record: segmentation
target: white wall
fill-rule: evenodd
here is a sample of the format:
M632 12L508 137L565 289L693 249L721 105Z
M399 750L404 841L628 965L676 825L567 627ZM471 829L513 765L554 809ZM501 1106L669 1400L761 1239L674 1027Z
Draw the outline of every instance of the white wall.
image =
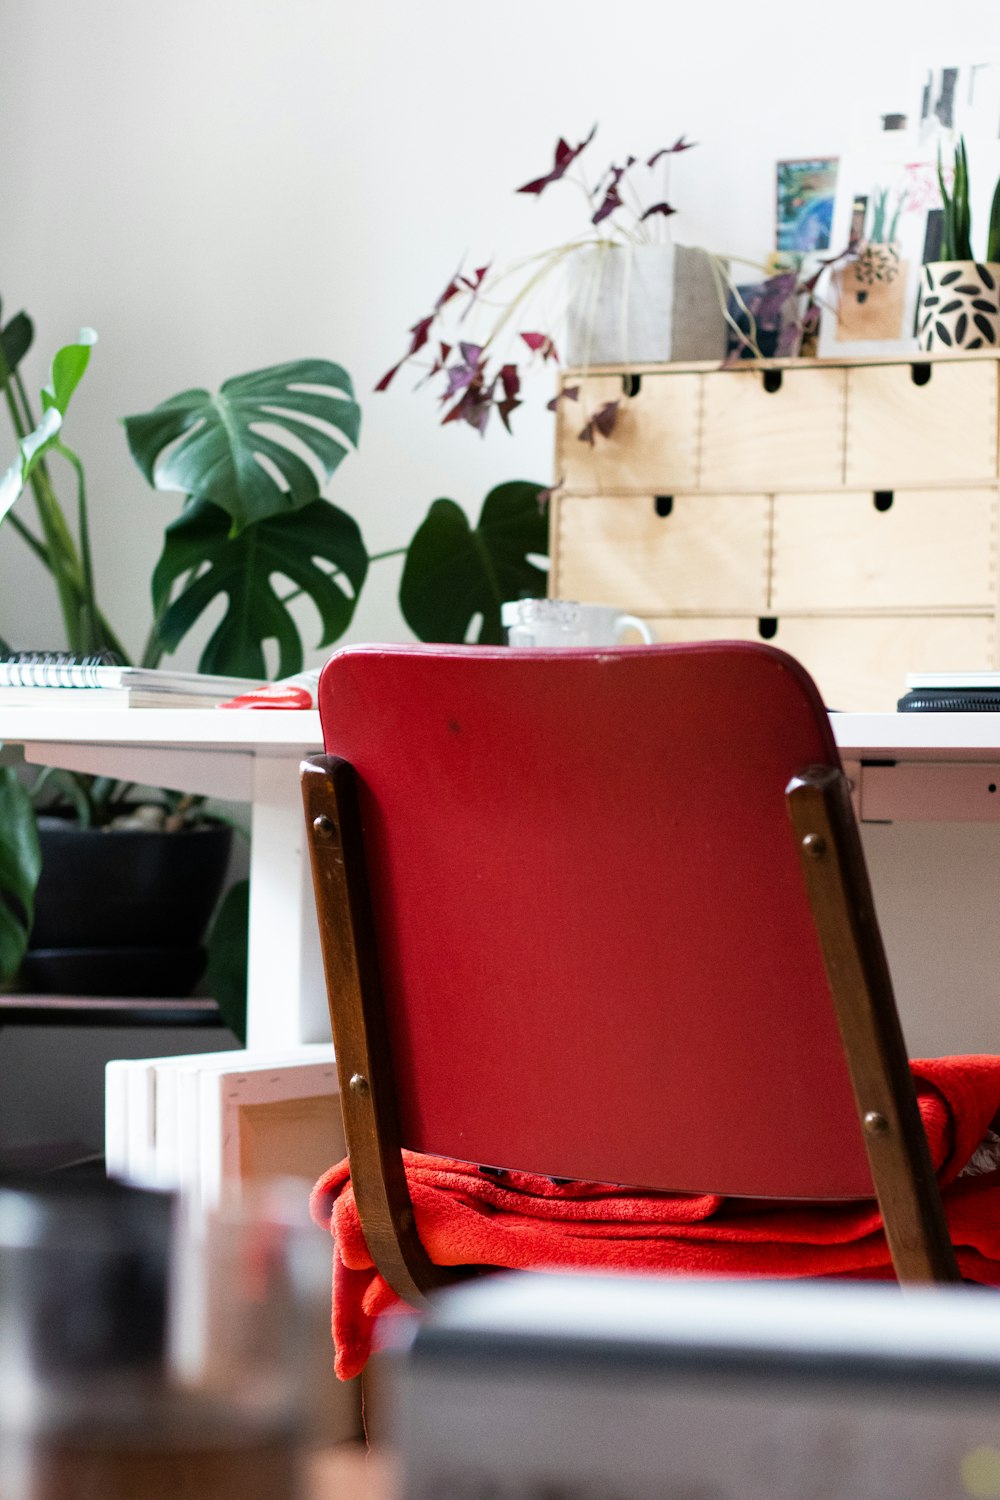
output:
M676 162L677 238L760 258L773 243L773 162L781 155L838 154L854 128L888 110L911 109L910 63L999 50L1000 8L991 0L943 8L934 0L894 0L856 12L649 0L513 0L491 7L455 0L146 0L0 1L0 288L7 315L25 305L39 325L31 382L41 384L52 351L86 322L102 337L66 432L88 462L102 595L135 650L149 622L148 577L177 499L150 493L130 460L116 419L193 385L209 385L263 364L315 354L340 360L353 375L365 409L361 448L337 474L330 493L357 517L373 551L405 542L433 497L450 494L474 513L489 486L511 477L549 478L552 425L539 399L515 415L515 437L438 427L431 393L410 394L408 378L383 397L370 392L462 256L503 258L544 248L583 227L573 192L518 199L511 190L546 167L558 134L578 139L598 120L593 163L667 144L683 131L700 146ZM0 632L25 647L57 642L52 590L10 531L0 532ZM406 638L394 598L399 565L378 563L352 636ZM0 421L0 461L11 448Z

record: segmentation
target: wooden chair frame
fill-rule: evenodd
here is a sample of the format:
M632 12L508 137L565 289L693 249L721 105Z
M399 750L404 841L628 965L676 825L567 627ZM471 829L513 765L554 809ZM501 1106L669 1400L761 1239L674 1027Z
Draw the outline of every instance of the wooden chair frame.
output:
M852 1084L876 1194L895 1271L900 1282L946 1282L960 1279L914 1090L847 781L839 767L808 767L787 786L786 800ZM441 1267L431 1261L418 1236L401 1158L401 1140L385 1019L354 770L348 761L321 754L302 763L302 788L353 1187L362 1229L374 1262L393 1290L417 1306L428 1292L468 1274L473 1268Z

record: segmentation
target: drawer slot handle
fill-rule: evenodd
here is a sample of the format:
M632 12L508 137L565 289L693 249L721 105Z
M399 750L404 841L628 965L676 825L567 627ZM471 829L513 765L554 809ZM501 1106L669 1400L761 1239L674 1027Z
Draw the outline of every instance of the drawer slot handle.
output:
M641 374L626 373L621 376L624 396L631 398L639 395L641 388L642 378Z
M654 500L654 508L656 515L662 518L669 517L672 511L674 502L674 497L670 495L657 495Z
M890 490L874 491L873 498L874 508L881 513L885 513L892 507L894 500L894 492Z
M771 640L776 636L778 629L778 620L774 617L761 617L758 621L758 632L761 638L765 640Z
M918 386L924 386L930 382L932 374L932 365L928 362L915 362L911 364L911 378L914 384Z
M783 373L780 369L776 370L771 369L763 371L763 386L765 391L769 393L775 393L780 390L782 383Z

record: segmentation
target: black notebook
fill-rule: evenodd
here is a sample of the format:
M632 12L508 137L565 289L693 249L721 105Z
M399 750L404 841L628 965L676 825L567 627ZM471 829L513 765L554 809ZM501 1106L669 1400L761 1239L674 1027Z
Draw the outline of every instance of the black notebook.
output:
M967 673L916 673L907 675L907 693L896 703L899 712L1000 712L1000 671L983 671Z

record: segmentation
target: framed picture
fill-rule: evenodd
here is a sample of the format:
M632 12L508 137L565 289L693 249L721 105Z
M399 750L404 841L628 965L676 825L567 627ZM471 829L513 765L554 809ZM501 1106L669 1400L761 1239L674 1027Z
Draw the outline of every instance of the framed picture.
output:
M805 254L828 249L830 245L838 166L838 157L778 161L776 172L776 251Z

